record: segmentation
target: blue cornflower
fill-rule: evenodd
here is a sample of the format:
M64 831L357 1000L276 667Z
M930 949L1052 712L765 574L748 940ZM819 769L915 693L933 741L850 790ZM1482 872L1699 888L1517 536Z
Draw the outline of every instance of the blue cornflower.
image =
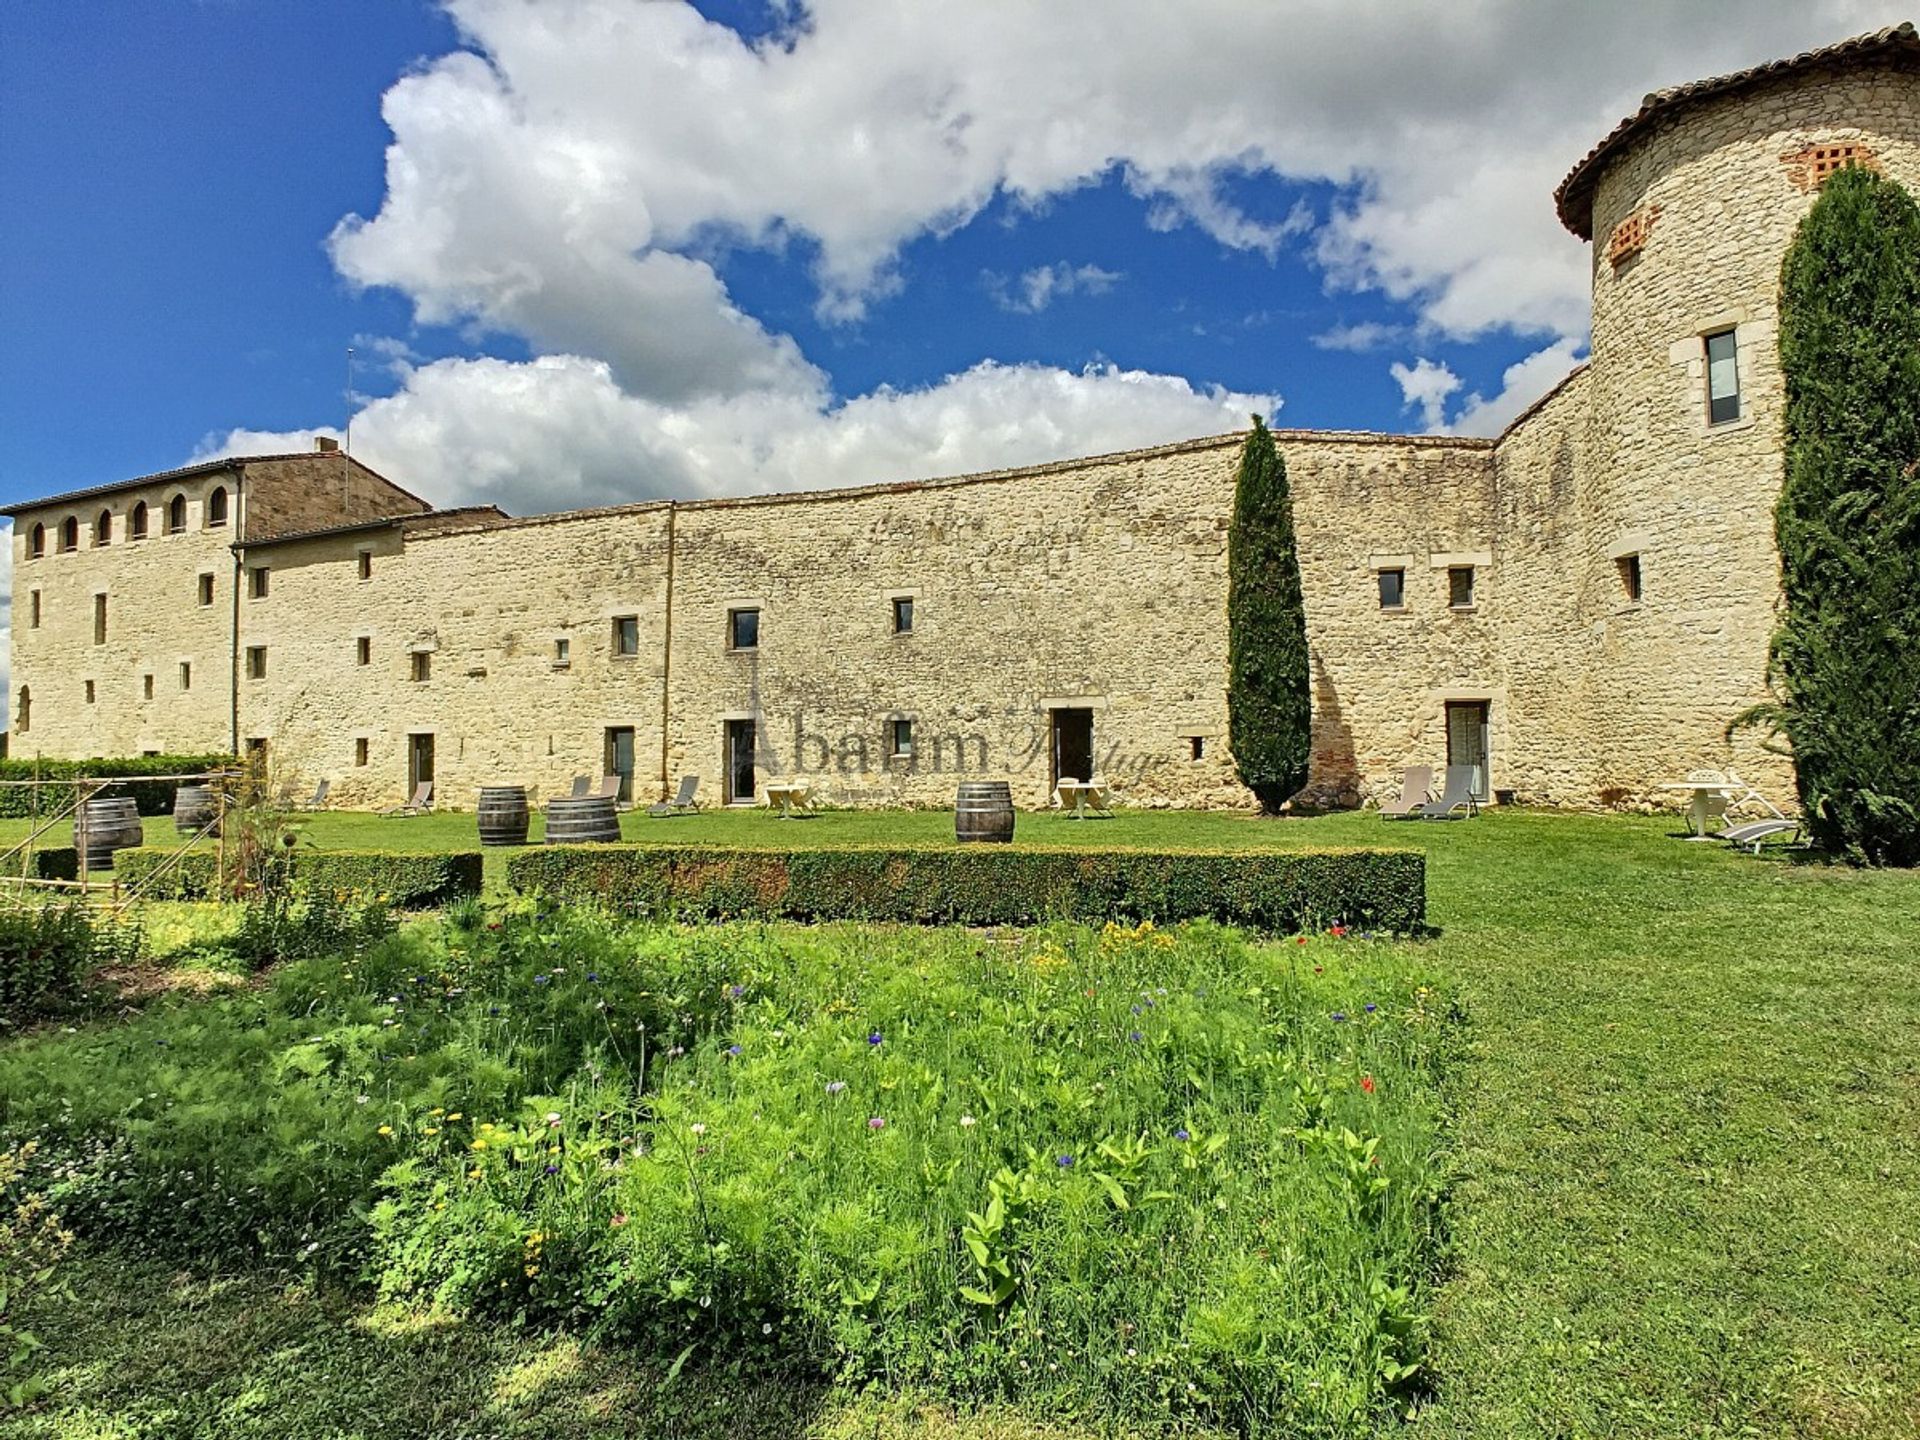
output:
M539 974L534 977L534 983L537 985L545 985L549 983L550 977L544 974Z
M1131 1013L1135 1015L1139 1015L1143 1013L1141 1004L1136 1004L1131 1007Z
M1061 1169L1071 1168L1075 1162L1075 1157L1069 1154L1064 1154L1057 1157L1056 1163Z
M589 983L599 983L599 978L596 972L588 972L586 978Z
M1189 1141L1191 1137L1189 1132L1184 1127L1176 1129L1173 1133L1173 1138L1179 1142L1185 1142Z
M877 1047L883 1043L883 1035L877 1030L870 1033L867 1038L867 1042L870 1047Z
M743 1052L743 1047L737 1043L728 1047L727 1053L731 1056L740 1056Z
M489 1006L489 1014L496 1016L501 1013L500 1006Z
M549 1163L545 1168L545 1173L549 1175L553 1175L558 1173L560 1167L556 1164Z
M1143 1038L1142 1033L1136 1030L1129 1033L1129 1040L1136 1043L1140 1042Z
M1346 1021L1348 1017L1344 1012L1334 1011L1331 1015L1331 1020L1337 1023Z
M1364 1007L1365 1013L1371 1014L1377 1012L1377 1005L1374 1003L1367 1003Z
M744 985L739 984L735 984L730 987L729 992L730 996L734 998L739 998L744 995L745 989Z

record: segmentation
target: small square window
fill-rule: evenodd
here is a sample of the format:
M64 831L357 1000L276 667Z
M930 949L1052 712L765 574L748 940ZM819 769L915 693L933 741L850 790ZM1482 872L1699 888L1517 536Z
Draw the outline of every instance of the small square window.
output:
M1205 737L1197 735L1189 737L1190 757L1191 761L1201 761L1205 759L1206 753Z
M362 636L356 638L356 660L358 665L363 666L369 665L371 660L371 637Z
M192 667L190 662L180 662L178 671L179 677L179 688L183 691L190 691L192 682Z
M354 764L358 767L365 767L369 761L369 741L366 737L356 738L354 745Z
M1708 377L1709 423L1713 425L1725 424L1739 419L1741 415L1741 400L1736 331L1730 329L1708 335L1704 338Z
M729 610L729 648L738 651L757 649L760 613L757 607Z
M143 699L153 700L155 691L155 682L153 674L149 673L143 676Z
M1383 568L1377 572L1379 607L1383 609L1399 609L1405 606L1405 572L1403 568Z
M367 580L371 578L373 573L372 558L372 553L366 550L361 550L357 554L358 579Z
M1472 608L1475 602L1475 572L1473 566L1457 566L1448 568L1449 606L1455 609Z
M103 594L94 595L94 644L101 645L106 644L107 636L108 597Z
M417 682L424 682L430 680L432 659L431 652L413 652L411 656L411 679Z
M913 738L912 721L908 719L896 719L890 722L890 731L891 753L894 757L909 758L913 755Z
M267 597L269 593L269 567L257 566L250 569L250 594L252 598L258 599Z
M553 663L556 668L566 668L570 666L570 638L561 637L555 640L554 655Z
M617 657L636 657L639 653L639 633L637 616L621 616L613 618L612 627L613 654Z
M96 681L89 679L84 682L85 702L90 705L96 703Z
M1623 591L1628 601L1638 603L1642 597L1642 577L1640 557L1637 553L1617 558L1616 563Z
M265 646L252 646L247 648L246 657L246 671L248 678L257 680L267 678L267 651Z
M198 576L198 604L204 607L213 605L214 597L214 575L210 573L203 573Z
M910 597L896 597L891 601L893 634L910 634L914 627L914 600Z

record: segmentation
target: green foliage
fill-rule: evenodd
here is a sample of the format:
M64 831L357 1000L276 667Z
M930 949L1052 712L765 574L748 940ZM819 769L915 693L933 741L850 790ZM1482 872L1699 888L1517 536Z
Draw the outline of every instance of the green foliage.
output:
M1394 1405L1425 1363L1427 1286L1436 1244L1437 1073L1450 1032L1409 969L1410 949L1352 938L1257 946L1220 927L1054 928L992 938L960 931L663 927L515 901L502 911L467 905L347 961L299 962L256 993L154 1009L126 1023L0 1049L0 1133L40 1143L39 1182L77 1231L158 1255L222 1261L256 1251L365 1274L387 1295L542 1324L571 1321L629 1342L649 1365L914 1385L966 1402L1010 1398L1043 1410L1310 1435L1362 1431ZM1374 1199L1356 1206L1343 1132L1360 1137Z
M1413 851L1356 850L1253 853L1038 849L1004 847L769 850L681 846L535 848L510 857L507 869L510 888L573 902L602 904L622 913L674 917L854 919L924 924L1019 924L1048 919L1103 920L1122 917L1167 921L1207 918L1269 930L1342 924L1408 934L1421 928L1425 919L1424 857Z
M177 782L162 778L198 774L233 766L233 756L212 754L206 755L139 756L76 760L0 758L0 780L55 780L94 776L157 777L115 787L106 793L110 797L133 797L142 816L171 813ZM23 817L32 813L32 791L23 787L0 787L0 817ZM42 815L72 802L70 791L60 800L58 790L42 790L39 801Z
M278 864L289 866L292 880L311 889L355 896L379 896L396 909L425 908L480 893L482 858L479 852L398 854L374 851L296 850ZM124 888L139 887L142 898L173 900L209 899L216 891L217 856L212 848L194 850L150 884L147 879L169 861L175 852L158 846L117 851L114 872Z
M76 998L82 982L97 963L126 962L138 957L140 944L137 926L98 918L80 901L54 900L18 902L0 906L0 1025L17 1024L51 1012Z
M1786 475L1775 513L1785 604L1771 652L1774 703L1753 713L1783 731L1791 746L1810 835L1822 848L1874 864L1920 865L1920 566L1920 206L1896 183L1860 166L1835 174L1801 225L1783 270L1780 345L1786 384Z
M16 1319L23 1306L55 1287L55 1271L68 1249L72 1238L52 1211L44 1195L26 1191L18 1182L33 1163L37 1147L32 1142L0 1151L0 1384L6 1403L17 1408L28 1405L46 1392L46 1381L39 1371L40 1357L47 1347L38 1335Z
M1228 676L1229 742L1241 780L1271 813L1306 785L1311 753L1312 706L1310 660L1291 497L1285 462L1261 419L1256 415L1240 459L1228 545Z

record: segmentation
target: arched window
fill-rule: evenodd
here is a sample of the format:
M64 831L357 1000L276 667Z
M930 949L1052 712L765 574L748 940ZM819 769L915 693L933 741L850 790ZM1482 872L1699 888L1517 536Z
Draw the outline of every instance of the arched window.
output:
M15 728L16 733L25 734L31 729L31 701L30 688L24 685L20 688L17 700L17 716Z
M111 544L112 516L110 510L104 510L99 514L94 527L93 544L97 547L103 547Z
M228 519L228 493L225 487L217 487L208 494L206 505L206 516L205 523L208 528L224 526Z
M79 523L77 517L69 516L62 523L60 533L60 547L63 552L76 551L78 547L79 531Z
M168 502L167 517L167 533L172 534L182 533L186 530L187 516L187 501L184 494L177 494Z
M42 558L46 553L46 529L43 523L36 523L31 531L30 552L31 558Z
M145 501L137 502L129 514L129 539L145 539L148 534L148 507Z

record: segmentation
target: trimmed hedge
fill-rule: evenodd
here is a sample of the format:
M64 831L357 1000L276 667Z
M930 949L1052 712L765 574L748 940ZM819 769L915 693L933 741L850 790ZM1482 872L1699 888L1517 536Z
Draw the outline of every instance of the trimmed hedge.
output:
M383 894L398 908L419 908L481 893L483 860L479 852L396 854L383 851L295 851L292 858L295 879L313 886L359 894ZM217 857L211 850L195 850L142 894L153 899L205 899L212 893ZM145 847L122 850L115 855L115 873L124 887L141 883L176 852L166 849Z
M543 847L514 855L506 862L509 887L566 902L599 904L623 913L691 918L852 919L914 923L1017 924L1049 919L1211 919L1274 931L1342 924L1395 932L1417 932L1425 922L1424 855L1395 849L1261 852L886 848L777 850L665 846Z
M105 792L108 797L133 797L142 816L170 813L177 785L170 777L198 774L234 766L233 757L225 754L144 756L78 760L0 759L0 780L65 780L95 776L153 777L118 786ZM23 787L0 787L0 816L18 818L31 814L31 791ZM48 792L42 792L42 813L54 802ZM64 801L71 804L70 791Z

